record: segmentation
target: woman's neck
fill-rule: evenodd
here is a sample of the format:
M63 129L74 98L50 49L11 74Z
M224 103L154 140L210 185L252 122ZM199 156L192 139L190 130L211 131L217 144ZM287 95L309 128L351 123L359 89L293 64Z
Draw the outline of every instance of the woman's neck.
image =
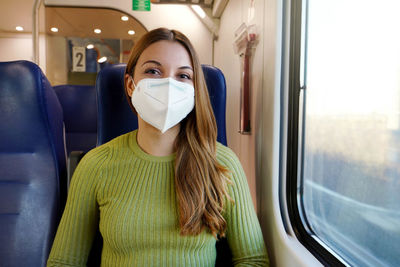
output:
M137 142L141 149L147 153L154 156L167 156L173 154L175 150L174 147L175 140L179 132L180 128L180 124L177 125L171 128L162 134L160 131L144 121L140 118L138 118L138 124Z

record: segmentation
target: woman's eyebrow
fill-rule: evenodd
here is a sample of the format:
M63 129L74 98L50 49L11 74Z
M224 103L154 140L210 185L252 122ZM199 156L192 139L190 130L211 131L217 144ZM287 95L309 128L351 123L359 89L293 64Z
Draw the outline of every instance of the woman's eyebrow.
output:
M157 61L153 60L149 60L145 62L142 64L142 66L148 63L152 63L157 65L160 66L161 66L161 63Z
M159 66L161 66L163 65L159 62L155 60L147 60L149 61L145 61L142 65L142 66L146 64L151 63L155 64ZM182 66L177 69L188 69L193 71L193 68L190 66Z
M188 66L182 66L177 69L189 69L193 71L192 67Z

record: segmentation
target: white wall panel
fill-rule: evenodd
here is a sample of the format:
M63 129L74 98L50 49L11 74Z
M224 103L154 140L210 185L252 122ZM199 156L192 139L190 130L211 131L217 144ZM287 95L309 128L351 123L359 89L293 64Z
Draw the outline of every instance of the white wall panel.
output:
M257 165L260 157L257 143L260 136L261 126L262 94L263 64L263 45L262 34L255 50L251 66L251 80L250 99L251 135L242 135L238 133L239 128L240 96L240 78L242 74L240 71L240 60L239 55L235 54L233 49L234 35L235 31L243 22L248 24L255 24L259 33L262 33L263 27L263 19L264 1L255 1L255 13L252 19L248 22L248 10L252 1L234 0L230 0L227 5L221 19L219 37L215 45L215 51L214 64L224 72L227 82L227 122L228 144L235 152L238 156L244 168L252 195L255 207L257 208L256 195L256 179Z
M0 37L0 61L4 61L25 60L32 60L32 40L31 35L26 34L26 35L20 37L16 36Z
M227 79L228 94L227 117L228 144L237 154L245 170L258 214L268 250L271 266L322 266L319 262L306 250L296 238L286 233L281 216L280 197L279 155L280 141L280 110L281 66L282 10L283 0L230 0L221 18L219 38L215 45L215 65L222 69ZM234 54L232 46L234 38L234 32L242 22L257 25L257 30L260 35L252 64L251 87L251 122L252 130L251 135L241 135L237 132L239 128L240 78L240 65L239 56ZM254 16L248 11L252 3L254 3Z
M10 34L2 33L0 36L0 61L8 61L25 60L32 61L32 34ZM39 49L40 56L40 60L39 65L44 73L46 70L46 55L45 51L46 47L44 35L40 35L39 38L40 51Z

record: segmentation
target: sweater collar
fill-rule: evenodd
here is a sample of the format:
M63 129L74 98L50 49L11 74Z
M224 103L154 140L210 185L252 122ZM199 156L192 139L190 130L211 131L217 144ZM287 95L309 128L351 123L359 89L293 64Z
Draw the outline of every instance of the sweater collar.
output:
M137 130L133 130L129 135L129 145L130 147L137 156L142 159L147 161L158 162L170 162L174 161L176 153L166 156L155 156L147 153L138 145L137 140Z

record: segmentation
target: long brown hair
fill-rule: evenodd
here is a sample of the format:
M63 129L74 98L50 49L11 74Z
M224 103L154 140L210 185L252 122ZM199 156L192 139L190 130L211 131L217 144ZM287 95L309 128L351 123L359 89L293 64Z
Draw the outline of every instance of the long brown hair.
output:
M141 38L133 48L125 73L133 76L136 63L144 50L153 43L164 40L180 43L188 52L191 58L194 73L193 80L195 91L195 107L191 112L181 123L180 131L175 142L176 155L175 164L175 185L178 205L180 229L181 235L197 235L206 227L215 236L224 236L226 229L226 222L223 215L225 201L230 198L227 191L227 184L231 182L228 177L228 170L218 163L216 156L216 146L217 128L201 66L196 53L188 38L178 31L160 28L149 32ZM133 110L134 110L126 89L125 90L128 100Z

